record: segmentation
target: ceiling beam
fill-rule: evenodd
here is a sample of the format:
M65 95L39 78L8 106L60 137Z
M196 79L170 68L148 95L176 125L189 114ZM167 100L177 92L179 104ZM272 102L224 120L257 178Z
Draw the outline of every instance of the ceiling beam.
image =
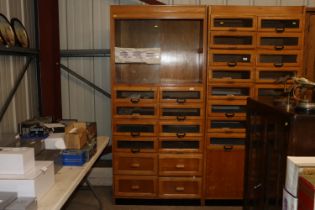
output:
M164 5L166 4L157 0L139 0L142 2L147 3L145 4L156 5Z

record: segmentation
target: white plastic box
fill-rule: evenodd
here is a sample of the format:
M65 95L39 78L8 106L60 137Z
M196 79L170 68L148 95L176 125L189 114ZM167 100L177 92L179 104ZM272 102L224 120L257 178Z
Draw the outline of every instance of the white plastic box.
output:
M0 147L0 174L22 174L26 173L35 167L34 148L24 147Z
M44 141L45 145L45 149L50 150L55 150L57 149L62 150L66 149L65 140L64 141L65 134L63 133L51 133Z
M35 197L39 198L43 196L55 183L54 170L54 165L52 161L35 161L35 168L25 174L21 175L0 175L0 187L1 191L8 192L17 192L19 197Z

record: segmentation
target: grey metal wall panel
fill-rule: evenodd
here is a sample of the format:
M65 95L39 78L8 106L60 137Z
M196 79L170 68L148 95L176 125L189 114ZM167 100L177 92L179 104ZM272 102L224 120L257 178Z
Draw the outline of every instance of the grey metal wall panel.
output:
M226 4L226 0L201 0L201 4L204 5L225 5Z
M280 0L280 6L302 6L306 4L307 2L304 0Z
M200 3L200 1L198 0L173 0L173 4L176 5L199 5Z
M279 1L275 0L254 0L254 5L257 6L277 6L279 5Z
M315 7L315 0L308 0L306 5L310 7Z
M249 0L227 0L227 5L251 5L251 2L253 1Z

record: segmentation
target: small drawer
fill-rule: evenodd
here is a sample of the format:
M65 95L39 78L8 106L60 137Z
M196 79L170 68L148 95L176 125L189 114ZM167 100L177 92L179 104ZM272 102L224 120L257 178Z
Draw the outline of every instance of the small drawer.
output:
M283 84L287 82L291 82L290 78L297 76L299 76L301 73L301 69L293 67L278 68L274 67L269 67L271 68L257 68L256 71L256 82L261 83L274 83Z
M251 49L255 48L256 42L256 34L252 32L233 32L211 31L209 35L210 44L210 48L214 48L233 49Z
M157 177L155 176L115 176L114 181L114 192L116 197L156 197L157 195Z
M231 118L223 117L217 118L209 118L207 122L207 131L213 133L225 133L229 134L234 133L244 133L246 130L246 119L243 117L237 117Z
M246 99L249 97L254 95L252 86L246 85L239 85L222 84L218 84L216 85L212 85L208 86L208 90L209 96L208 94L208 99L226 99L231 100L242 99Z
M257 47L260 48L264 49L281 50L287 50L302 49L303 43L302 34L294 33L287 33L283 34L273 33L259 33L257 36Z
M113 143L113 150L116 152L142 153L143 152L156 152L157 150L157 138L149 137L131 137L119 136L115 136L114 135L112 145Z
M221 15L211 15L211 22L210 29L213 30L217 30L236 31L255 31L256 29L256 17L252 16L239 16L235 15L231 16L225 15L227 16Z
M186 136L190 137L193 136L202 136L203 134L204 129L203 122L196 120L192 121L186 121L182 122L174 121L168 120L170 121L160 121L159 125L160 129L160 130L159 136L172 136L180 138L182 138Z
M155 154L145 154L119 153L115 153L113 159L113 164L114 174L118 174L125 175L125 174L132 175L156 175L157 173L157 166L158 164L157 159L157 155Z
M209 53L209 65L220 66L227 66L231 67L240 66L253 66L255 62L255 53L254 51L246 50L229 50L210 50Z
M172 176L170 175L179 176L201 176L202 172L202 165L203 163L201 154L160 154L159 157L159 175L162 176Z
M273 100L277 100L281 98L285 98L287 94L285 91L284 86L285 85L273 85L269 84L271 85L256 85L255 91L257 100L258 99Z
M202 189L201 185L202 181L201 178L194 178L196 177L190 178L169 177L160 177L159 180L159 197L162 198L188 198L186 199L193 198L200 198L201 196Z
M199 119L203 119L204 117L204 109L202 105L198 104L188 104L178 105L166 104L162 104L160 107L160 119L168 119L180 121L193 120Z
M285 17L258 17L258 31L270 31L279 33L288 32L301 32L303 27L304 27L303 16L289 16Z
M132 137L149 136L156 136L157 134L157 123L156 121L136 120L114 120L112 124L113 128L114 135L128 136Z
M128 118L137 119L152 118L156 118L158 115L158 110L156 107L158 106L151 104L138 104L120 103L116 103L113 107L113 114L114 118Z
M181 138L173 137L160 137L159 140L159 152L171 152L178 153L197 152L202 152L203 150L203 138L197 137L185 137Z
M245 117L246 115L246 100L208 100L208 117L226 117L231 119L235 117Z
M299 66L302 64L301 59L302 59L301 55L301 51L269 51L265 50L267 51L258 51L257 54L257 66L275 67L279 68L282 67Z
M212 133L207 135L207 144L209 148L209 145L223 145L226 147L222 147L227 151L233 149L233 145L245 145L246 135L245 133L235 133L231 134L223 133Z
M203 87L161 87L160 90L160 103L170 103L183 104L187 103L194 102L200 103L204 101L204 98Z
M238 66L234 67L220 67L213 66L209 67L209 74L208 81L211 82L220 82L229 83L234 84L232 83L248 82L252 82L253 80L253 72L254 72L253 68L247 67L242 67Z
M121 102L129 103L132 104L151 103L155 103L157 102L158 94L157 88L151 87L145 87L125 86L116 86L118 87L114 87L113 93L113 97L114 103Z

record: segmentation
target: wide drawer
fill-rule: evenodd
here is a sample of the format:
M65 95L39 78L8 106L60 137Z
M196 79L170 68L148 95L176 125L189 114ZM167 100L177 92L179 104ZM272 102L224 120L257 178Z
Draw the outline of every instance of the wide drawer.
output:
M159 157L159 175L162 176L201 176L202 172L202 163L203 163L201 154L160 154Z
M210 47L211 48L234 49L251 49L255 48L256 42L256 34L253 32L233 32L227 31L229 32L223 31L212 31L209 33Z
M114 181L114 192L116 197L156 197L157 193L157 177L155 176L115 176Z
M182 138L186 136L202 136L203 134L204 128L203 121L197 120L185 121L181 122L177 121L170 121L172 120L166 121L160 121L159 123L159 127L160 133L159 131L159 136L174 136L180 138Z
M253 75L254 69L250 67L243 67L237 66L233 67L217 66L209 66L208 77L209 85L213 82L217 82L228 83L232 84L246 82L252 82L254 77Z
M209 118L207 121L207 131L213 133L217 132L220 133L224 133L228 134L235 133L244 133L246 130L246 121L245 117L236 117L232 118L224 117L217 117L215 118Z
M156 152L157 150L157 138L151 137L133 137L119 136L115 136L114 135L112 144L113 146L113 151L118 152L140 153L145 152Z
M202 189L201 184L201 178L181 178L175 177L160 177L159 180L159 197L164 198L188 198L186 199L193 198L200 198Z
M183 104L179 105L167 104L162 104L160 107L160 119L176 120L179 121L194 120L203 119L204 117L204 107L200 104Z
M257 51L257 66L275 67L279 68L283 67L300 66L302 63L302 51L296 51L290 50L292 51L288 51L282 50L284 51L266 50L261 50Z
M155 118L158 116L158 112L157 105L149 104L139 104L121 103L117 103L113 105L113 117L116 118L130 118L134 119Z
M157 134L157 123L156 121L134 120L124 120L116 119L118 120L114 120L112 124L113 128L114 135L127 136L133 137L148 136L156 136Z
M304 20L303 22L304 17L302 16L295 16L289 15L291 16L283 17L258 17L258 31L270 31L279 33L290 32L301 32L303 27L304 27Z
M284 85L275 85L269 84L267 85L256 85L255 90L255 96L257 99L266 100L277 100L282 101L280 100L285 100L287 95Z
M149 87L137 86L139 87L133 86L115 86L117 87L113 87L113 96L112 96L114 104L118 102L123 102L132 104L151 103L156 103L158 98L158 93L157 88L153 87Z
M207 148L210 146L217 145L217 146L221 145L224 150L228 151L233 149L235 145L236 146L241 145L245 145L246 134L244 133L209 133L207 136Z
M249 16L235 15L231 16L227 15L211 15L210 20L210 29L213 30L217 30L236 31L255 31L256 29L256 17L254 16Z
M114 164L113 169L114 167L114 174L127 175L156 175L157 173L157 155L155 154L145 154L119 153L115 153L114 156L113 160Z
M231 119L235 117L245 117L246 115L246 105L247 101L245 100L208 100L207 106L208 112L208 117L226 117Z
M209 56L209 65L218 66L228 66L232 67L237 66L253 66L255 63L255 51L245 50L210 50L208 54Z
M170 103L183 104L193 102L202 103L204 100L204 94L203 87L193 86L189 86L187 87L160 87L160 103Z
M303 45L303 38L302 34L298 33L280 33L282 34L276 33L259 33L257 36L257 47L262 49L283 50L288 50L301 49Z
M239 85L233 84L217 84L213 85L209 85L208 88L208 100L211 99L225 99L229 100L246 99L254 95L252 85L244 84L237 84Z
M283 84L287 82L291 82L290 78L297 76L300 76L302 71L301 68L297 67L286 67L282 68L272 67L266 68L259 67L261 68L256 68L256 76L255 78L257 83L274 83Z
M185 137L181 138L173 137L160 137L159 140L159 152L183 153L192 152L202 152L203 150L203 138L201 137Z

